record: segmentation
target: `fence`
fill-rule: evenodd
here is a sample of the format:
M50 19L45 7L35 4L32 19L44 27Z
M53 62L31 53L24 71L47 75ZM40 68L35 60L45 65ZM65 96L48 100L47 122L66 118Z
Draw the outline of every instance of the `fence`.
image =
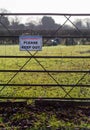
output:
M0 63L1 61L0 73L1 77L0 82L0 99L41 99L39 98L46 99L54 99L81 100L90 100L90 81L89 77L90 69L90 64L89 60L90 56L89 51L89 45L80 45L67 47L59 45L58 46L48 47L43 47L43 51L41 52L36 51L36 52L27 51L25 52L20 52L18 48L19 34L15 33L13 33L13 30L9 29L1 20L0 23L8 33L5 34L0 36L1 39L6 41L7 39L7 42L2 43L1 48ZM43 39L44 45L48 45L48 41L53 38L64 39L63 42L66 38L70 43L70 39L75 39L77 44L77 40L79 37L79 39L83 38L85 40L90 38L89 33L87 33L88 30L79 29L71 19L71 17L82 16L80 17L86 16L90 16L90 14L69 14L47 13L1 13L1 18L4 16L54 16L58 16L58 17L62 16L66 19L65 20L62 25L61 25L56 29L50 32L50 34L47 30L48 34L39 30L37 32L33 30L33 35L42 35ZM69 30L70 34L64 30L63 29L67 22L71 23L75 29L73 32ZM6 44L12 40L14 44L15 42L15 38L17 42L17 45L13 44ZM70 48L74 49L70 52L69 53ZM69 51L65 54L65 50ZM75 50L77 46L78 50L74 51ZM88 47L87 51L85 48ZM23 30L22 32L21 36L23 34ZM26 34L26 30L24 30L25 32Z

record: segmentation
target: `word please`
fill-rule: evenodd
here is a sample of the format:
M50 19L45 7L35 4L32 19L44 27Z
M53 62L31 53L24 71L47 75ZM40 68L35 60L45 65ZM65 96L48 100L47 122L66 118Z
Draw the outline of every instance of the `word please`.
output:
M36 41L25 41L22 43L27 44L38 44L38 42Z

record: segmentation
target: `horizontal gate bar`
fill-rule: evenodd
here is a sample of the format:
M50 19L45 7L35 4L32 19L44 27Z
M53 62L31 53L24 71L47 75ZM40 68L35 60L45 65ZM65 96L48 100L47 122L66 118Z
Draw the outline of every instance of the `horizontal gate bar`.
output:
M75 13L0 13L1 17L3 15L52 15L65 16L63 15L67 16L65 15L70 16L90 16L90 14L89 13L85 14L87 13L77 13L79 14Z
M0 58L90 58L90 56L16 56L8 55L4 56L6 55L1 55Z
M31 72L35 73L33 72L37 73L35 72L44 73L48 73L46 72L51 73L90 73L90 70L0 70L0 72Z
M90 84L0 84L0 86L35 86L39 87L37 86L48 87L59 87L57 86L62 87L90 87Z
M77 34L79 35L53 35L49 36L45 35L41 36L44 38L49 38L47 39L53 38L57 38L55 37L60 38L90 38L90 35L81 34L83 35ZM0 35L0 38L12 38L10 39L15 38L19 39L19 36L9 35L11 36L7 36L3 35L5 36ZM87 30L86 29L86 31L87 31Z
M57 97L27 97L13 96L0 96L0 99L40 99L40 100L44 99L48 100L49 99L53 100L51 99L56 100L69 101L76 101L74 100L79 101L83 101L81 102L86 101L90 101L90 98L65 98L61 97L63 98L59 97L61 98Z

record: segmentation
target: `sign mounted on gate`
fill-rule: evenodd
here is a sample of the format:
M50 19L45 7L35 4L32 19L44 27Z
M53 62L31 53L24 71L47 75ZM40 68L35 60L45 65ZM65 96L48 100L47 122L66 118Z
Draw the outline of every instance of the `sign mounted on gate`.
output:
M19 43L21 52L22 51L41 51L42 49L42 36L38 36L24 35L23 37L23 35L19 37Z

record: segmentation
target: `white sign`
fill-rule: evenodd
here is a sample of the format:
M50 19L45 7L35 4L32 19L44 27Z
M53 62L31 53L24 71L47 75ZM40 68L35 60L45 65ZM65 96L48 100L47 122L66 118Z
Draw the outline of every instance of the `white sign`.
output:
M20 50L24 51L28 50L33 51L37 51L38 49L38 51L42 50L42 37L40 36L32 36L29 35L25 36L20 36L19 39Z

